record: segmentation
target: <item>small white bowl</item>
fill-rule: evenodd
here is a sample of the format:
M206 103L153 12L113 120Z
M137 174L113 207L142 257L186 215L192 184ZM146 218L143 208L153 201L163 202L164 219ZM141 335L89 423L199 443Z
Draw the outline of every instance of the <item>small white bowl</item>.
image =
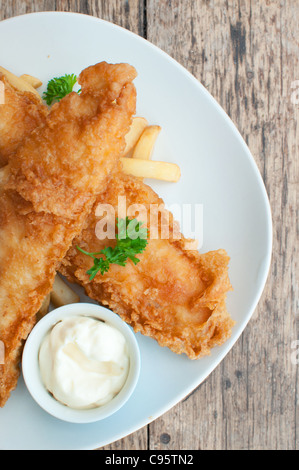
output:
M137 384L140 373L140 350L135 335L129 326L114 313L106 308L94 304L84 303L78 303L65 306L57 309L48 314L37 323L30 334L25 344L22 359L22 369L25 383L31 395L38 404L46 411L53 416L64 421L75 423L89 423L101 420L111 415L117 411L125 404L132 394ZM40 373L39 362L38 357L41 344L46 335L57 322L68 317L77 315L97 318L118 329L126 337L129 352L130 362L129 372L126 382L120 392L108 403L102 406L91 409L83 410L73 409L64 405L55 399L48 391L44 385Z

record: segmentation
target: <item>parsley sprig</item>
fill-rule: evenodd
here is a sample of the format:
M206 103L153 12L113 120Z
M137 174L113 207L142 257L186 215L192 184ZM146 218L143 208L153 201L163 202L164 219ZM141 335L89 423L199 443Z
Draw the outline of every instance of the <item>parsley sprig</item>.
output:
M99 272L103 275L108 272L111 264L116 264L122 266L126 266L128 260L130 260L136 265L140 261L135 255L142 253L146 248L148 241L147 239L148 235L147 229L142 227L143 223L139 222L135 219L129 219L127 216L126 219L117 219L118 232L116 235L117 242L115 247L106 247L98 253L90 253L77 246L77 249L84 254L93 258L94 264L91 269L87 271L87 273L92 281ZM102 257L98 258L99 255L105 255Z
M59 101L65 96L73 91L73 88L77 81L77 76L74 74L66 74L61 77L56 77L50 80L48 83L46 92L43 93L43 98L49 106L55 101Z

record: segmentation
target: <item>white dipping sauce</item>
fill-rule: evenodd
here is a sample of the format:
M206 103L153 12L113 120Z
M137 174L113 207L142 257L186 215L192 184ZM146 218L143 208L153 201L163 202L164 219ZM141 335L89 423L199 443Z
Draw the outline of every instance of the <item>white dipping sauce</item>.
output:
M67 318L56 324L44 340L40 348L39 357L40 372L45 386L58 401L74 409L88 409L98 407L110 401L120 392L126 381L129 369L129 357L127 345L125 338L121 332L112 326L99 320L84 316L76 316Z

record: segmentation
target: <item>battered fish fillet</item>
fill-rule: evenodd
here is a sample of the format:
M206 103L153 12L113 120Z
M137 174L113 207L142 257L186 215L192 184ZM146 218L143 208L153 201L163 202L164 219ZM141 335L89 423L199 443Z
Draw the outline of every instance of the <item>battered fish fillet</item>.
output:
M133 204L142 204L146 206L147 216L137 212L135 216L144 221L145 216L150 221L149 211L151 203L160 206L163 202L152 189L136 178L127 176L120 172L112 178L106 191L100 195L87 221L87 225L80 235L74 239L73 244L60 266L60 271L69 281L83 286L88 296L111 309L138 332L156 339L161 346L166 346L176 353L185 353L193 360L209 353L211 348L224 342L231 334L231 330L234 323L226 309L225 300L227 292L231 289L228 273L229 258L224 250L214 251L201 255L197 250L187 251L186 246L190 242L182 237L179 241L173 238L174 221L172 215L163 208L156 226L151 223L148 245L144 253L138 256L140 262L135 266L130 260L125 267L110 264L110 271L104 275L98 274L92 282L86 272L93 264L92 259L77 250L76 245L89 252L98 252L106 246L113 246L113 240L99 240L96 235L97 224L100 219L94 215L99 204L111 204L115 210L117 218L118 196L126 196L127 207ZM170 239L161 239L161 223L169 223ZM160 235L157 239L150 239L157 227Z
M79 235L98 195L105 191L109 176L116 166L125 146L125 136L130 127L136 104L136 92L132 81L136 76L135 68L125 64L113 65L102 63L84 70L78 79L82 89L82 94L72 93L54 106L43 124L31 133L10 157L8 165L0 171L0 338L5 348L5 364L0 366L0 406L4 406L11 392L16 386L19 373L19 362L23 344L35 322L35 316L44 298L51 290L58 265L65 255L75 236Z
M4 84L5 94L5 103L0 105L0 168L7 164L9 155L13 153L24 138L45 121L48 111L47 107L32 93L28 92L23 92L16 90L0 72L0 81Z

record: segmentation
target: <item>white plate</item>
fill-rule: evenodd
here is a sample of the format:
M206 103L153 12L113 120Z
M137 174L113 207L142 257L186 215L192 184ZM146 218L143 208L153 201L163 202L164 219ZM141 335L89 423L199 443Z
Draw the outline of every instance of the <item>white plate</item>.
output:
M88 425L67 424L49 416L31 398L21 379L17 388L4 408L0 410L0 449L58 449L89 450L108 444L133 432L160 416L180 401L204 380L226 355L243 331L257 304L265 284L270 263L272 243L272 227L270 209L264 185L253 158L237 130L225 113L200 83L185 69L163 52L143 39L117 26L89 16L66 13L37 13L14 18L0 23L0 64L17 74L28 73L41 78L45 85L50 78L68 73L78 73L87 66L103 60L110 62L128 62L135 66L139 75L136 81L138 93L138 114L144 116L152 123L161 125L163 129L155 150L155 159L176 162L181 166L182 178L178 184L151 182L152 187L169 203L203 203L204 214L203 252L224 247L231 257L230 276L234 289L228 296L228 309L236 322L231 339L222 346L215 348L210 356L197 361L192 361L157 345L152 339L137 335L141 350L142 368L139 384L134 394L122 410L106 420Z

